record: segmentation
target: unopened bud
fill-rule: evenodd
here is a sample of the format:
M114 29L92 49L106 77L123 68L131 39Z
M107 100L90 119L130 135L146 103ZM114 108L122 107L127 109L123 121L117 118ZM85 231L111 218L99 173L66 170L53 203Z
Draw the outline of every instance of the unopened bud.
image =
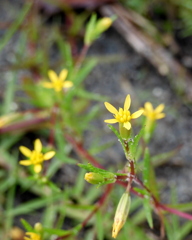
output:
M113 183L116 181L116 175L110 172L105 171L104 173L100 173L90 172L85 174L85 178L84 179L88 182L92 184L97 184L101 186L102 185Z
M95 31L100 33L105 31L106 30L111 26L113 21L112 20L112 19L108 17L105 17L101 19L97 22Z
M34 225L34 229L38 232L41 232L43 228L41 223L37 222L39 223L37 223Z
M84 179L88 182L92 184L98 184L104 181L104 177L99 173L89 172L90 173L86 173Z
M119 232L124 225L126 221L129 212L131 201L131 197L130 199L129 193L124 193L121 198L117 207L116 213L115 214L113 228L112 233L112 237L115 238L116 238Z

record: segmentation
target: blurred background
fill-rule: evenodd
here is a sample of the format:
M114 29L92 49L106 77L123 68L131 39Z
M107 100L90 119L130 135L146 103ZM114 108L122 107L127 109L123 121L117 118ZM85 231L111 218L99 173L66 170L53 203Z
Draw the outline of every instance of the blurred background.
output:
M177 203L190 203L192 199L192 173L191 153L192 141L191 137L192 129L191 119L192 113L192 1L188 0L80 0L8 0L0 2L0 68L1 72L0 83L0 137L1 143L0 170L0 212L2 216L0 220L0 232L4 239L22 240L24 235L24 228L19 219L23 218L33 226L38 221L53 227L57 219L63 219L56 225L68 230L80 221L101 194L102 190L83 182L83 173L79 173L76 163L81 159L68 142L63 140L69 158L56 166L50 175L52 180L59 188L64 189L67 206L63 205L62 218L56 210L57 199L46 202L38 190L28 185L24 186L22 182L27 176L25 172L12 168L22 157L17 148L22 145L32 148L35 139L40 137L45 146L48 142L45 121L49 115L45 110L51 101L48 95L38 92L35 87L40 79L46 79L48 69L52 69L58 73L61 69L66 68L73 72L74 63L78 63L83 49L86 26L92 14L96 13L98 18L116 16L112 26L90 45L83 57L86 62L94 61L93 67L84 75L83 90L77 97L82 97L75 105L79 114L87 114L93 107L97 117L92 117L89 124L83 123L81 128L81 119L73 119L80 129L76 129L77 133L77 140L106 168L122 169L126 161L120 145L117 141L115 136L109 129L103 121L110 116L102 103L107 100L115 106L121 106L127 94L131 95L133 109L138 109L147 101L152 102L155 107L162 103L165 104L165 110L166 118L159 121L153 138L149 145L150 151L155 160L155 170L161 194L160 198L163 203L170 203L174 194ZM100 212L83 231L70 239L111 239L111 226L115 207L118 202L122 189L117 189L112 195L104 218ZM135 203L130 219L119 239L159 239L160 226L158 218L154 214L154 229L150 230L139 208L141 203ZM175 234L164 239L192 239L191 225L185 228L184 234L179 236L177 227L186 221L172 220L175 224ZM12 126L5 124L3 116L10 116L16 113L20 114L18 123ZM101 217L105 221L109 221L105 227L97 226L96 222L102 222ZM85 212L80 208L83 203L87 207ZM138 231L140 235L133 234L132 229ZM44 239L60 239L53 236ZM187 209L186 204L184 209L191 210L191 203ZM16 170L16 179L11 177ZM77 187L78 180L82 184ZM103 229L98 235L98 229ZM68 132L73 135L73 130ZM80 68L85 67L80 64Z

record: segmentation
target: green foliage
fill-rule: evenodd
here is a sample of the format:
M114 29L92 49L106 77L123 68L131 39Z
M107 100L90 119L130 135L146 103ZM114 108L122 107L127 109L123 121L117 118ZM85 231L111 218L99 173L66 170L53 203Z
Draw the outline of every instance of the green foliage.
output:
M125 196L127 200L131 194L132 201L126 200L124 207L119 209L117 224L121 220L125 225L117 237L121 240L131 236L133 240L142 239L146 240L150 239L139 225L147 221L153 229L153 210L158 211L163 215L165 210L159 196L154 167L166 162L177 153L178 149L151 156L148 146L151 142L145 141L144 132L145 128L141 126L136 135L129 139L121 137L118 130L111 125L107 125L113 132L121 144L126 161L125 168L118 169L122 163L115 165L110 161L94 159L94 155L113 147L111 142L103 144L100 141L100 136L90 142L90 146L85 149L84 144L87 130L91 130L94 138L94 133L99 130L91 124L101 112L101 107L96 103L105 101L107 97L87 90L84 85L84 81L99 62L100 58L86 57L86 52L88 48L109 26L114 19L113 16L106 26L94 13L87 24L84 38L85 44L79 54L74 54L74 36L81 36L83 25L90 13L86 12L77 16L66 8L66 19L69 13L73 20L66 32L70 35L64 35L59 27L53 25L45 26L38 12L34 11L33 6L26 4L21 11L14 23L11 24L0 41L0 51L4 48L15 33L20 29L19 41L13 53L15 58L9 70L10 72L0 110L1 114L0 121L0 194L0 216L0 234L3 239L8 239L18 218L22 217L21 222L27 232L37 232L35 225L30 218L33 214L42 225L41 240L56 239L81 239L111 239L111 231L115 211L121 195ZM191 222L186 222L180 225L178 216L183 215L176 211L177 216L163 218L169 240L181 240L189 234L192 226ZM64 69L68 70L67 80L73 83L73 87L56 92L54 88L46 88L41 82L49 80L48 72L51 68L57 73ZM18 150L21 145L27 148L26 160L34 161L31 165L42 163L43 168L42 172L35 172L32 166L21 166L18 162L21 158ZM145 15L150 3L148 0L142 1L137 0L125 2L128 6ZM189 14L191 10L190 3L186 0L181 3L181 18L187 19L185 25L190 19ZM43 141L43 158L40 149L36 152L30 148L35 135ZM172 203L176 210L191 211L192 203L178 204L175 199ZM19 110L10 108L15 101L19 107L23 104L26 111ZM49 161L44 153L55 151L55 156ZM57 53L57 57L53 59L49 57L54 49ZM87 184L85 179L90 183L100 186L105 185L101 188L96 188ZM20 79L19 70L24 70L26 75ZM33 20L25 23L26 16ZM126 220L129 208L130 206L130 217ZM156 125L154 121L154 130L151 135L155 134ZM102 169L101 163L109 170ZM78 164L80 157L83 162ZM140 169L142 176L138 174ZM19 95L22 90L22 97Z
M147 150L146 148L144 158L144 162L143 177L145 186L149 189L150 189L151 182L150 175L150 168L151 170L150 163L150 156L148 148ZM153 223L151 211L152 210L151 205L151 198L150 193L149 193L146 188L144 196L144 206L146 217L150 227L153 228Z

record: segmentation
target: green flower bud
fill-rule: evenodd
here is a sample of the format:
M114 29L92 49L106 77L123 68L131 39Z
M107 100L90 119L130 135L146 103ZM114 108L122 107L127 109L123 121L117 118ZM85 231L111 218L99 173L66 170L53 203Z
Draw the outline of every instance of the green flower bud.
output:
M131 201L131 197L130 199L129 193L125 192L122 196L117 207L116 213L115 214L113 228L112 233L112 237L115 238L116 238L119 232L125 223L126 220L129 212Z
M85 178L84 179L88 182L92 184L104 185L105 184L114 183L116 180L116 175L112 173L109 172L101 173L90 172L85 174Z

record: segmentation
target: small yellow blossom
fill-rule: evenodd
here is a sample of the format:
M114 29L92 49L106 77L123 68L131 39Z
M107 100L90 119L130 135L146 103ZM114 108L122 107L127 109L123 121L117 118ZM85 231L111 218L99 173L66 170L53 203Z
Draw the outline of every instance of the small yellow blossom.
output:
M20 148L19 148L23 155L24 155L30 159L24 160L23 160L19 162L20 164L25 166L34 165L34 170L37 174L38 173L42 170L42 165L43 161L49 160L51 158L55 155L55 151L50 151L44 154L40 151L42 151L42 144L40 140L38 139L36 139L34 143L34 150L32 150L32 151L24 146L20 146Z
M143 110L139 110L132 114L130 113L129 109L131 104L131 100L130 95L127 95L127 96L124 103L124 110L123 108L119 108L119 111L113 106L109 103L107 102L104 103L106 108L108 109L108 111L114 114L114 119L108 119L104 121L107 123L113 124L118 122L123 124L124 125L122 126L128 130L132 129L131 128L131 122L130 124L131 119L135 119L141 116L143 112Z
M26 235L30 236L28 237L24 237L24 240L41 240L41 236L40 235L33 232L26 232Z
M146 102L144 105L144 108L141 109L144 111L143 114L145 116L149 119L153 121L164 118L165 116L164 112L163 114L162 112L165 106L163 105L165 104L161 104L156 108L154 109L151 103L150 102Z
M73 86L73 83L70 81L66 81L66 78L68 74L68 70L66 69L64 69L60 72L59 77L53 70L49 70L48 73L48 77L49 75L50 82L49 82L46 81L41 84L46 88L53 88L56 92L60 92L63 88L69 88Z
M125 192L122 196L117 207L116 213L115 214L113 227L112 232L112 237L115 238L116 238L119 232L124 225L126 221L129 212L131 201L131 197L130 199L129 193Z

